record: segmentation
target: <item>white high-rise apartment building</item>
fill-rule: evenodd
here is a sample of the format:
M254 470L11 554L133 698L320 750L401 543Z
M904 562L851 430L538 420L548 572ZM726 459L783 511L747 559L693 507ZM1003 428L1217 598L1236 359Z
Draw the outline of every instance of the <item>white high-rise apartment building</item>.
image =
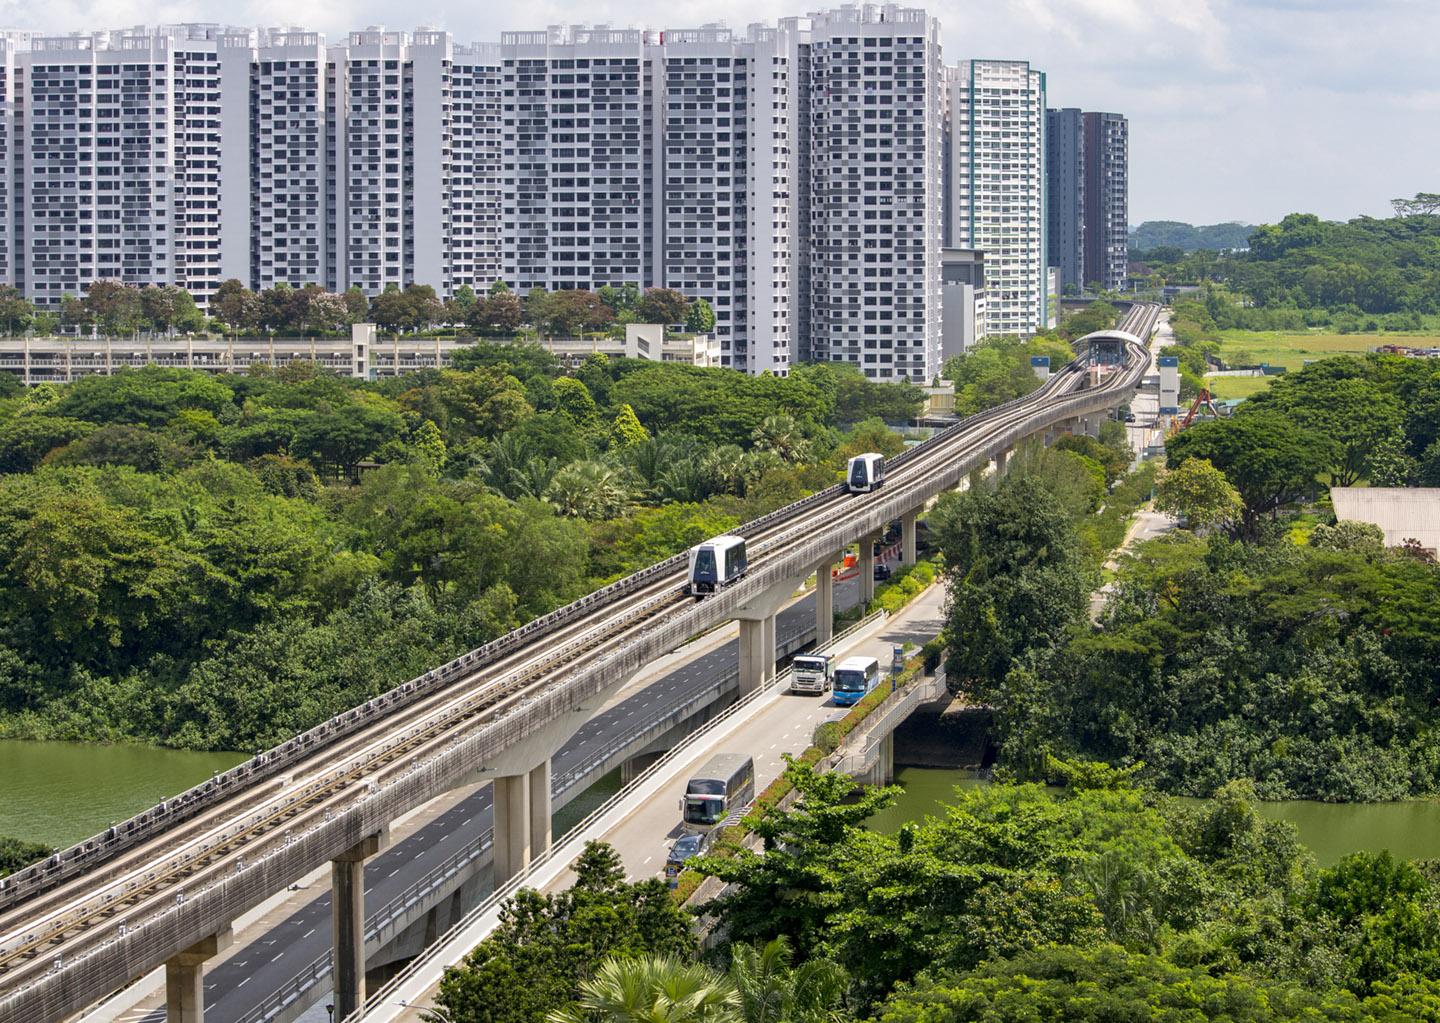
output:
M497 44L459 45L444 31L364 29L335 44L302 29L251 30L189 25L32 41L22 33L0 34L0 274L49 307L101 277L184 284L202 302L228 277L253 288L314 283L336 291L430 284L444 297L464 284L481 293L500 279L516 290L665 285L709 302L727 366L784 375L799 360L851 362L873 380L930 380L942 361L942 244L985 250L990 331L1030 332L1044 319L1044 77L1021 63L971 62L949 73L940 62L939 25L921 9L867 3L732 31L717 25L663 31L574 26L505 34Z
M1046 124L1045 75L1022 61L972 60L951 69L949 104L950 244L955 247L985 251L987 334L1032 334L1049 323L1047 280Z
M335 122L330 113L335 102L333 78L327 74L328 56L322 35L311 32L276 32L260 42L252 68L253 122L251 144L251 278L257 288L266 289L282 283L297 286L332 283L333 209L329 184L334 174L331 152ZM400 117L391 118L399 129Z
M795 134L806 113L803 106L804 86L796 68L805 33L792 18L777 28L753 24L742 38L719 26L665 32L657 56L663 115L660 133L663 151L663 279L666 286L707 301L714 311L723 364L755 373L787 374L792 360L797 305L792 268L799 232L795 222L794 194L802 190Z
M939 372L941 360L941 258L943 199L942 161L944 97L938 23L919 9L866 5L813 16L810 53L810 349L813 359L856 362L870 379L927 381Z
M169 282L207 296L221 281L220 162L222 143L218 28L195 24L161 29L31 39L29 49L19 48L23 32L4 37L5 143L5 271L30 297L51 307L102 277L134 283ZM249 148L248 103L244 133L229 145Z
M22 284L19 274L22 263L18 258L23 231L23 218L18 215L23 206L23 194L17 196L13 185L16 180L16 168L23 163L24 137L16 128L23 120L21 113L22 107L14 93L16 56L19 51L30 47L30 34L25 32L0 32L0 281Z
M481 293L502 276L501 250L503 197L501 188L505 145L502 124L502 71L499 45L454 46L451 85L450 145L451 149L449 227L448 232L449 280L421 277L422 282L436 281L437 291L449 293L463 285Z
M504 157L501 176L502 226L502 278L523 293L533 288L590 290L631 280L645 288L659 284L659 221L655 214L658 124L652 65L644 31L568 28L556 26L544 32L503 33L501 43Z

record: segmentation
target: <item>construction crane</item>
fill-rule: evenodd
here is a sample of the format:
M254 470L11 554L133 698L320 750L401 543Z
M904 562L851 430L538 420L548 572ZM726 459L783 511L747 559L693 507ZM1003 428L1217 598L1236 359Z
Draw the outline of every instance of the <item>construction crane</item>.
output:
M1172 424L1168 435L1173 436L1183 429L1191 425L1198 411L1202 406L1208 409L1212 416L1219 418L1219 414L1213 403L1211 393L1208 388L1202 388L1184 417L1172 420Z

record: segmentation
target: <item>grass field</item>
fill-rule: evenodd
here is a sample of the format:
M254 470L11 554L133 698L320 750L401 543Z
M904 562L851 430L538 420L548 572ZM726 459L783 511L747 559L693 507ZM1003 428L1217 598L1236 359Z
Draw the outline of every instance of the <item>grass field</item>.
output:
M1272 377L1217 377L1213 376L1206 379L1215 400L1225 400L1247 398L1267 388Z
M1316 333L1296 334L1231 330L1222 332L1220 355L1229 366L1267 363L1272 366L1284 366L1291 371L1299 370L1306 361L1338 355L1365 355L1371 347L1392 343L1415 347L1440 346L1440 338L1433 336L1390 334L1332 334ZM1266 388L1271 378L1229 377L1209 377L1208 383L1216 399L1231 399L1248 397Z
M1391 343L1420 347L1435 345L1438 340L1432 337L1371 334L1285 334L1274 332L1253 332L1233 330L1222 332L1220 356L1230 365L1245 365L1265 362L1271 365L1283 365L1292 370L1298 370L1305 361L1336 355L1365 355L1370 347Z

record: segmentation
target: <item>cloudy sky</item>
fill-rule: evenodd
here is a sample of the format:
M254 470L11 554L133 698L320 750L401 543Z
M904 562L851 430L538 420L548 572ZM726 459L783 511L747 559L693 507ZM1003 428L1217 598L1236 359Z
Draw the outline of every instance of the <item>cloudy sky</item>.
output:
M1313 212L1327 219L1389 214L1389 199L1440 188L1440 4L1433 0L970 0L944 0L927 8L941 20L945 60L976 58L1025 59L1048 74L1049 105L1122 112L1131 119L1131 224L1152 220L1273 222L1290 212ZM531 0L522 4L420 0L238 0L224 4L211 0L0 0L0 22L55 33L172 21L214 21L252 25L304 25L336 38L368 23L406 30L425 23L450 30L462 41L498 39L498 32L566 22L677 29L719 20L735 28L817 8L818 4L754 0Z

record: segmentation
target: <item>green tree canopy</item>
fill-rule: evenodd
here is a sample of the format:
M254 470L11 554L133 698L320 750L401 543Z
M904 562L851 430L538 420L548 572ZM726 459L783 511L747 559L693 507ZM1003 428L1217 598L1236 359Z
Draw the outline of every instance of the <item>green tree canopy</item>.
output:
M1157 483L1156 509L1174 518L1184 517L1192 527L1202 530L1217 528L1239 517L1243 507L1239 494L1220 470L1204 458L1189 458L1176 468L1161 475Z
M574 1007L582 1001L583 983L611 956L633 959L649 955L691 958L697 947L686 916L675 904L663 882L653 879L627 884L618 855L605 843L590 842L574 866L576 881L571 888L551 896L524 888L506 902L499 925L460 965L447 971L435 1000L453 1023L544 1023L549 1013Z
M1193 426L1167 440L1167 467L1175 470L1189 458L1203 458L1222 471L1235 487L1243 503L1242 523L1246 536L1255 536L1260 518L1312 492L1317 486L1317 476L1336 463L1337 444L1322 434L1302 428L1285 415L1267 410Z
M1038 475L1008 475L998 482L973 480L965 493L943 495L929 518L931 536L941 550L952 578L946 627L949 640L949 669L954 683L984 701L991 685L1004 677L1015 660L1031 649L1047 650L1058 646L1085 610L1090 584L1068 513Z

